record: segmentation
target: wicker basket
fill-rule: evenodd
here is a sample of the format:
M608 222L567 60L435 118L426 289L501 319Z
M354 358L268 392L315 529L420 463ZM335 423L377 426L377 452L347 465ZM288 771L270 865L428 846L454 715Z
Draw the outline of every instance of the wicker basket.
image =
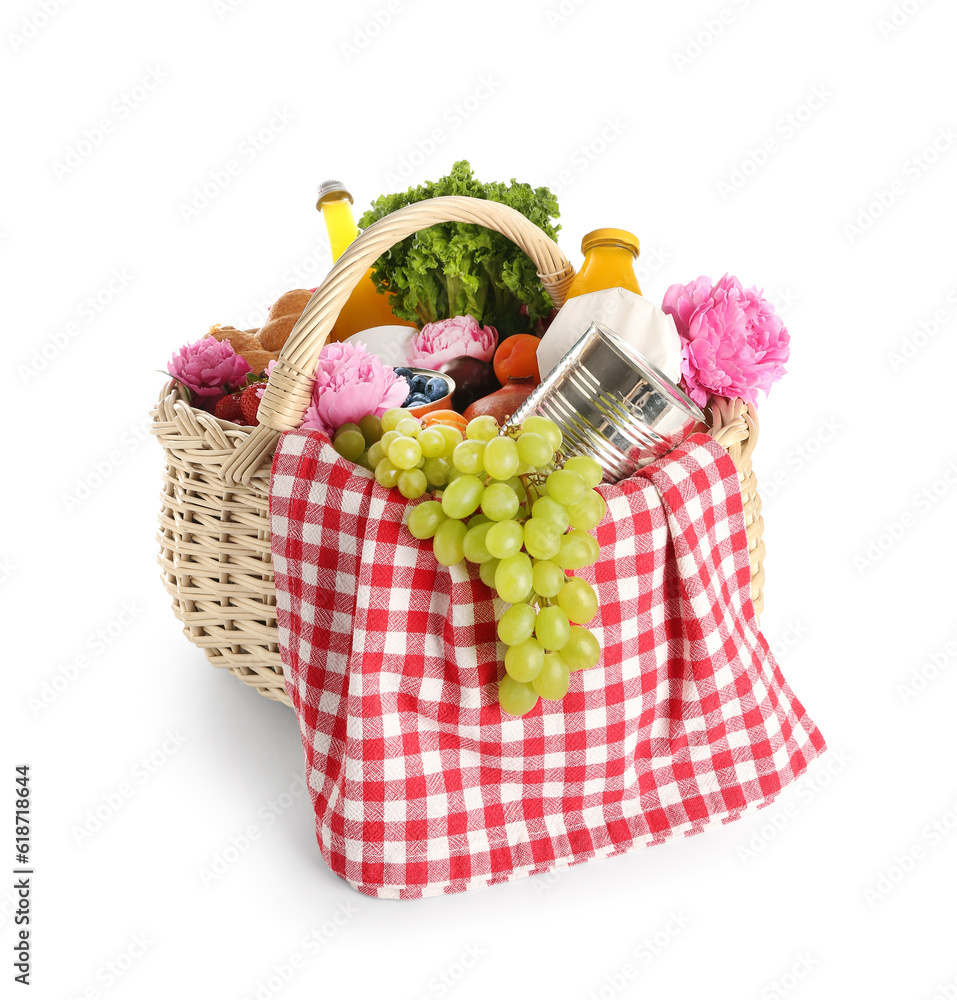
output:
M175 382L167 383L153 412L152 430L167 453L160 520L160 561L166 586L187 637L204 651L212 664L224 668L268 698L291 704L285 691L277 633L268 512L270 460L280 433L298 426L309 403L317 357L346 299L374 261L397 242L435 223L452 221L482 225L508 236L529 255L554 303L561 306L575 271L555 243L520 213L496 202L450 196L413 204L390 215L364 231L340 258L311 299L294 328L271 375L260 406L258 428L241 427L189 406L181 397ZM763 519L750 459L757 440L757 414L740 400L718 400L711 406L709 431L727 450L738 467L745 507L755 609L760 613L763 605Z

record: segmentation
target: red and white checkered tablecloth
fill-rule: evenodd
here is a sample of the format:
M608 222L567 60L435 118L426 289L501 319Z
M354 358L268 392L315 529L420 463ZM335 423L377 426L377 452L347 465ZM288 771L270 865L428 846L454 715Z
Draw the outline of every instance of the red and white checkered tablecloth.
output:
M823 738L787 685L757 625L750 597L750 574L741 494L734 462L712 438L700 434L627 481L601 487L609 512L597 530L601 561L581 575L597 585L601 607L593 627L605 652L596 669L575 673L563 702L542 702L522 719L503 715L496 700L503 648L496 641L497 603L472 566L441 567L427 542L415 541L402 525L411 503L375 484L369 473L336 455L325 437L311 430L283 434L273 464L270 504L280 643L287 689L298 714L320 850L329 867L361 892L381 897L410 898L477 888L689 835L765 805L826 748Z

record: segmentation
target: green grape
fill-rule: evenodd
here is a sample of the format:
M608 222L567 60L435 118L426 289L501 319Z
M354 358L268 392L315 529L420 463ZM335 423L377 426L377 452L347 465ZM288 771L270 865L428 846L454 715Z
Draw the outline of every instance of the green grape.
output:
M531 638L535 629L536 615L535 609L527 603L516 603L506 610L499 621L497 631L499 639L508 646L516 646Z
M466 523L469 528L471 528L484 523L492 524L493 523L487 516L480 512L471 516Z
M368 470L374 472L374 466L371 464L368 451L363 451L358 460L358 464Z
M534 468L541 468L545 466L551 461L554 454L554 450L549 440L540 434L532 432L521 433L516 442L520 461Z
M400 472L388 458L384 458L376 465L375 476L377 483L384 488L389 489L396 486Z
M545 660L545 651L539 642L534 638L528 638L522 642L507 648L505 656L505 667L507 674L515 680L521 682L532 681L542 670Z
M579 625L572 625L569 640L560 652L572 671L592 668L599 663L601 655L601 649L598 639L590 630Z
M521 479L517 475L504 480L504 484L510 487L514 490L520 501L520 502L526 500L527 492L525 486Z
M498 559L508 558L520 552L524 541L524 533L521 525L512 520L506 520L496 523L486 536L486 545L493 556Z
M541 609L538 614L535 626L535 634L540 643L548 650L559 650L567 643L569 636L570 624L567 614L559 607L551 605Z
M595 528L603 520L607 508L603 497L593 489L587 491L582 500L567 509L569 525L573 528L589 531Z
M561 447L562 435L560 428L550 419L535 415L527 417L521 424L521 433L538 433L547 439L555 452Z
M431 487L436 488L446 486L449 480L449 475L451 467L449 462L443 458L425 458L422 469Z
M466 439L487 442L498 436L499 430L499 425L497 420L492 416L488 414L476 417L469 421L466 427Z
M537 559L546 560L552 559L559 553L563 536L556 525L552 522L545 519L533 516L524 523L524 544L528 553Z
M499 685L499 702L503 712L516 717L523 716L533 709L538 702L539 696L530 684L518 682L506 674Z
M559 552L552 557L554 562L562 568L568 570L576 570L592 565L598 558L599 548L596 540L586 532L574 529L561 537Z
M449 483L443 494L442 503L443 509L448 517L460 519L468 517L478 508L484 489L482 482L477 477L470 475L463 475Z
M358 425L362 433L367 444L370 446L380 440L383 434L383 430L380 418L374 414L370 414L361 418Z
M533 587L538 594L545 598L551 598L557 596L567 579L562 569L553 562L546 560L537 560L533 566Z
M587 488L583 479L576 473L562 469L551 473L547 478L546 485L548 495L562 505L567 507L579 502L585 494Z
M423 468L426 460L424 457L420 456L414 468L421 469Z
M423 455L427 458L440 458L444 453L446 449L446 444L445 439L441 432L435 427L425 428L419 435L418 439Z
M356 426L355 430L348 429L337 433L332 446L338 454L352 462L356 462L365 448L365 440Z
M452 464L462 472L471 475L479 475L484 472L483 457L486 445L484 441L467 440L457 445L453 451L452 458Z
M458 564L464 559L464 539L468 529L463 522L450 518L441 523L438 527L433 538L433 551L439 563L448 567Z
M382 429L386 432L395 430L399 422L404 419L412 418L412 414L410 410L402 408L393 408L386 411L380 419Z
M379 442L386 453L387 453L388 449L392 442L402 437L397 430L391 430L386 432L385 432Z
M492 525L490 522L468 527L463 543L463 551L466 560L473 563L480 564L490 561L493 557L486 547L486 537Z
M455 480L466 474L460 470L451 465L448 474L448 483L445 485L451 484Z
M569 526L569 518L565 507L549 496L542 496L532 504L532 515L537 518L542 518L555 524L561 533Z
M545 654L543 667L536 677L531 681L534 691L544 699L556 701L561 700L567 693L570 681L570 667L559 652L550 652Z
M582 625L592 620L598 611L598 597L593 587L586 581L580 578L573 577L568 579L560 591L557 598L558 605L572 623Z
M370 463L374 469L383 458L387 457L384 449L380 441L376 441L368 448L368 455Z
M599 463L593 458L589 456L575 456L566 460L563 466L564 470L578 474L589 489L596 487L602 482L603 471Z
M417 438L421 432L422 426L419 420L414 417L407 417L399 421L395 428L396 432L411 438Z
M506 521L515 517L519 507L519 499L514 490L504 483L494 483L485 488L481 502L482 511L493 521Z
M448 425L438 424L429 428L430 430L434 429L440 432L445 442L445 447L442 453L441 457L451 457L455 447L463 440L461 434L457 428Z
M484 470L493 478L499 480L506 480L514 476L519 464L519 457L516 442L508 437L497 436L487 442L483 458Z
M440 525L447 519L439 502L435 500L428 500L416 506L410 511L407 524L408 530L416 539L423 540L432 538Z
M408 499L416 499L420 497L426 492L428 485L425 474L419 469L401 470L397 482L397 486L401 495Z
M494 589L495 583L495 575L500 559L494 558L488 562L480 564L479 569L479 576L483 583L490 588Z
M422 452L417 440L406 436L402 436L393 441L388 447L387 451L388 459L399 469L411 469L416 468L417 464L422 457Z
M346 422L338 427L333 434L333 442L344 432L361 432L359 425L353 422Z
M532 565L528 556L523 551L500 560L495 575L495 588L502 599L508 603L517 603L525 598L532 586Z

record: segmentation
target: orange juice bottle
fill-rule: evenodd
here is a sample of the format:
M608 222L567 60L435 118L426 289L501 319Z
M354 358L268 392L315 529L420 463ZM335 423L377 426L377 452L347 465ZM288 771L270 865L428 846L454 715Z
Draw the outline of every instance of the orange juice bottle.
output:
M612 228L603 228L587 233L582 240L582 251L585 257L582 267L573 280L567 294L567 298L609 288L622 287L640 295L642 294L634 270L634 262L640 252L638 238L628 231Z
M398 325L414 327L414 323L396 317L392 312L387 294L381 294L376 290L371 268L359 282L340 312L329 338L330 341L341 341L354 334L373 327L388 325ZM328 232L333 261L337 260L359 234L352 207L353 198L342 182L329 180L321 183L316 208L321 211Z

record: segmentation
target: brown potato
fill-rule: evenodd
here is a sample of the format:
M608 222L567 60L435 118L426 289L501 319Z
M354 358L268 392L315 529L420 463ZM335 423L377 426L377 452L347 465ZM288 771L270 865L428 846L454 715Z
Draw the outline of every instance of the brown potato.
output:
M277 353L281 350L300 314L291 314L269 320L258 332L258 339L263 349Z
M308 289L294 289L282 294L271 307L266 320L266 325L274 319L291 315L297 318L302 313L312 294Z

